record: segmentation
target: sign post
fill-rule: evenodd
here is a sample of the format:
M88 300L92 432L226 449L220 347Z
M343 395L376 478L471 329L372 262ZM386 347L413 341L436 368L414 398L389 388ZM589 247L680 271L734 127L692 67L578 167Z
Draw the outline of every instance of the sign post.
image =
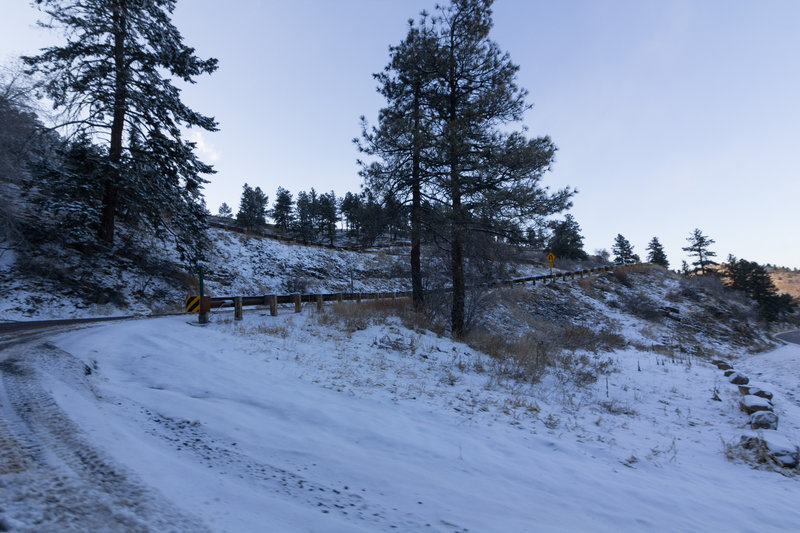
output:
M554 261L556 257L551 251L550 253L548 253L546 257L549 264L549 268L551 269L551 273L552 275L552 270L554 266Z
M210 298L206 297L204 293L203 265L198 265L199 280L200 298L199 321L200 324L207 324L209 320L210 304Z

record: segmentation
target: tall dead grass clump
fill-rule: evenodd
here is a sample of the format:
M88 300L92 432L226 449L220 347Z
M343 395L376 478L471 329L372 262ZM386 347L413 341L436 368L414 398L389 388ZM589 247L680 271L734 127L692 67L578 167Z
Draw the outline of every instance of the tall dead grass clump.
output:
M560 325L543 323L535 332L516 337L510 337L482 329L469 332L464 340L469 346L490 356L495 362L495 370L498 375L521 381L533 383L538 382L548 371L555 370L561 379L581 385L593 383L601 375L609 372L613 365L610 359L602 359L576 353L582 350L596 353L602 350L610 350L624 345L624 337L608 329L597 331L587 327L571 324Z
M340 328L349 334L365 329L371 325L385 322L388 317L398 317L404 326L414 330L430 330L440 335L445 331L435 320L431 320L427 314L415 312L411 300L407 298L399 298L397 299L389 299L367 300L360 302L340 302L326 308L326 312L317 314L317 319L320 324Z

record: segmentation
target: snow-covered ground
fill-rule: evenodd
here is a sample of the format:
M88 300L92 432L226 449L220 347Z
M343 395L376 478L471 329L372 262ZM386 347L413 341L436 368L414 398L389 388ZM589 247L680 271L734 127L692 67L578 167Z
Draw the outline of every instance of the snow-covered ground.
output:
M68 332L27 351L25 360L3 364L5 389L35 374L58 411L75 426L63 429L96 451L94 457L148 497L129 489L131 502L148 511L134 517L112 512L108 530L162 530L160 519L171 518L173 530L197 530L200 522L213 531L484 531L795 531L800 529L800 479L792 473L760 469L725 454L746 430L747 416L738 409L740 395L717 368L695 356L671 357L629 348L596 357L613 359L615 371L582 388L553 372L537 384L523 384L495 377L492 359L461 344L422 330L409 330L393 319L351 332L307 309L298 316L283 308L278 318L250 310L241 323L216 312L209 327L197 327L187 316L139 320ZM56 504L41 495L53 480L23 469L0 474L0 524L13 531L80 530L94 508L53 492ZM774 393L782 437L800 443L800 407L797 402L800 346L784 346L775 351L732 361ZM58 479L69 487L68 472Z

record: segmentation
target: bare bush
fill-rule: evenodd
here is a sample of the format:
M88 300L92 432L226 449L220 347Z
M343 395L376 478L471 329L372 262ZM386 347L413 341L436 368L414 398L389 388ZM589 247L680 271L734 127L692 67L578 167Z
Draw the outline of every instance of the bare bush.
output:
M663 312L660 305L654 300L641 291L636 293L628 294L621 298L622 308L637 317L650 321L657 321L663 318Z

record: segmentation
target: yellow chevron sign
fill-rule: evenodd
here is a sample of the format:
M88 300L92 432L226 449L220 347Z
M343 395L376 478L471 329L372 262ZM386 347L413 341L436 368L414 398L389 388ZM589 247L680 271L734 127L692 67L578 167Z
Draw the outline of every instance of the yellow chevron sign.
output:
M200 307L201 297L199 296L187 296L185 302L186 312L191 313L197 313L200 311Z

